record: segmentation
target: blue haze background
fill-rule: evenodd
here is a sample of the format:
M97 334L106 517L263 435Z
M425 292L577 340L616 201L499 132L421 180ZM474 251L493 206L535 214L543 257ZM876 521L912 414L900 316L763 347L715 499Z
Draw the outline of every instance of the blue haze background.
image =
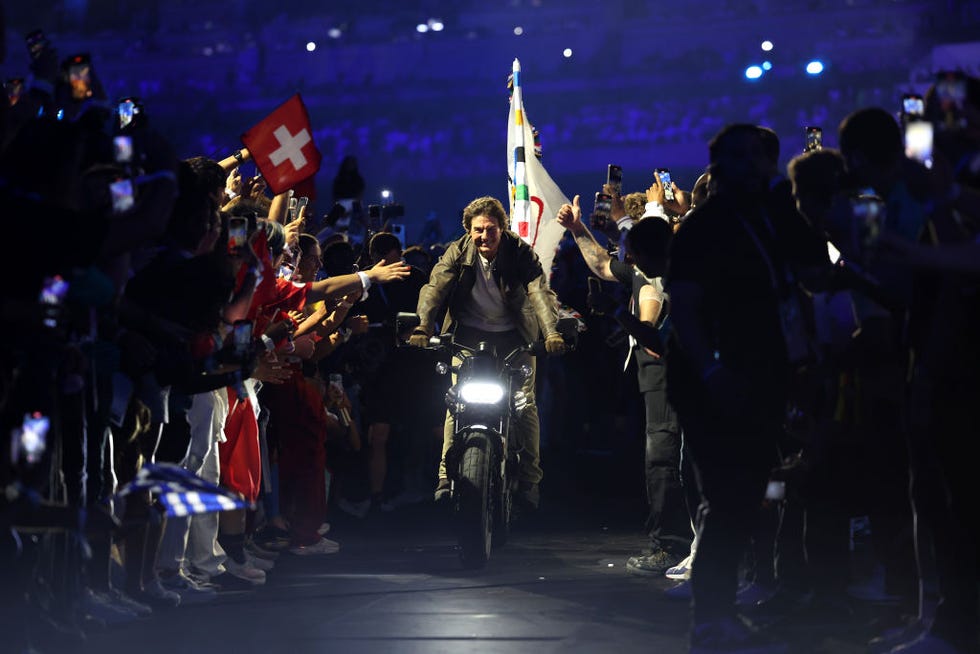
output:
M925 89L933 71L960 63L938 55L944 45L970 42L980 31L980 3L963 0L738 1L526 0L475 1L371 0L344 2L225 0L36 0L6 4L5 77L27 75L24 33L41 26L62 56L89 51L111 101L130 94L141 97L155 126L171 138L181 157L202 154L222 158L239 146L239 135L298 90L309 108L317 142L324 156L315 208L319 215L330 209L332 177L344 155L356 155L367 184L366 203L378 202L385 187L406 207L407 240L414 241L428 212L437 212L447 240L457 233L460 208L478 194L506 198L506 79L515 56L523 63L526 112L541 134L545 166L569 198L578 192L588 199L604 181L607 163L623 165L625 191L643 190L656 167L670 167L677 184L689 189L707 161L707 141L724 123L746 121L771 126L781 135L783 164L803 148L803 125L823 125L826 145L836 145L836 127L847 112L871 104L897 111L902 92ZM773 66L759 81L746 80L745 67L767 61ZM811 78L803 69L812 58L825 62L825 73ZM415 26L437 18L445 29L420 34ZM759 48L766 38L775 44L771 53Z

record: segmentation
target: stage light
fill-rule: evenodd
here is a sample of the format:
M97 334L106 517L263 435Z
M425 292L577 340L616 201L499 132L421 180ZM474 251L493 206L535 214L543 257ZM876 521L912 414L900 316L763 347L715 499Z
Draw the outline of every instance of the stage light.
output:
M761 43L761 49L764 51L768 52L772 50L774 46L772 42L768 40L766 40Z
M428 24L429 29L436 32L440 32L444 29L444 25L442 21L438 19L430 18Z
M381 197L386 200L390 198L391 196L391 191L387 189L383 189L381 192Z
M815 76L820 74L825 70L824 64L818 60L814 60L807 63L806 68L806 72L810 75Z
M763 71L767 71L771 70L773 64L769 61L764 61L762 65Z
M428 32L429 28L429 26L425 23L419 23L416 27L417 32L420 33L424 33Z
M513 31L515 35L519 36L523 34L524 30L522 26L516 26Z
M757 65L753 65L746 68L745 73L745 77L750 80L754 80L759 79L763 74L763 68Z
M311 41L306 44L306 51L311 52L315 51L316 47L317 47L315 42Z
M573 52L571 48L565 48L563 52L563 56L566 58L570 58L572 56Z
M328 30L328 36L333 39L339 39L342 35L342 30L336 27L333 27Z

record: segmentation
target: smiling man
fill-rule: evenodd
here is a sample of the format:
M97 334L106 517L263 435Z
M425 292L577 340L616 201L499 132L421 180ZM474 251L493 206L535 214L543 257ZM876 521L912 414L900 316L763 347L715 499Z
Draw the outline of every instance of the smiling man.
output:
M467 233L449 246L432 271L428 283L420 292L417 310L421 322L409 341L415 346L425 346L434 331L441 308L449 304L445 320L440 322L443 334L452 334L455 341L474 348L481 341L491 344L497 352L505 354L520 345L538 340L543 333L548 354L561 354L565 349L564 341L557 331L557 301L539 261L531 246L505 227L510 223L502 204L494 197L481 197L472 201L463 211L463 225ZM516 422L518 443L526 450L520 460L518 501L533 509L538 506L538 484L542 477L539 458L539 422L534 396L534 374L523 384L529 407ZM445 457L451 443L453 431L452 419L447 415L444 430L444 440L435 499L441 501L449 496L450 486L446 471ZM528 354L527 361L534 370L534 360Z

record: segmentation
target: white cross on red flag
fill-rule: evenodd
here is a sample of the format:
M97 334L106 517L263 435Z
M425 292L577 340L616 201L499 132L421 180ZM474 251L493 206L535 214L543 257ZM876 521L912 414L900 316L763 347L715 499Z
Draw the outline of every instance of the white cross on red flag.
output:
M311 125L306 107L297 93L260 122L243 134L241 140L250 153L260 173L265 180L271 192L278 195L313 176L320 169L321 155L313 141Z

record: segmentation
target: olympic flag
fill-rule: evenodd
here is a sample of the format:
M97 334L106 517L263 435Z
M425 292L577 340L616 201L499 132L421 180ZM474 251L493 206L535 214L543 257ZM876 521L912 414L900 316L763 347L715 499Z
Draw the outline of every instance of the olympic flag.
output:
M524 107L520 62L516 58L513 63L513 91L510 104L508 123L507 152L508 160L508 196L510 200L511 229L532 246L539 258L545 274L549 275L556 250L565 230L555 219L560 205L570 202L549 175L534 152L534 135ZM525 156L529 150L532 156Z

